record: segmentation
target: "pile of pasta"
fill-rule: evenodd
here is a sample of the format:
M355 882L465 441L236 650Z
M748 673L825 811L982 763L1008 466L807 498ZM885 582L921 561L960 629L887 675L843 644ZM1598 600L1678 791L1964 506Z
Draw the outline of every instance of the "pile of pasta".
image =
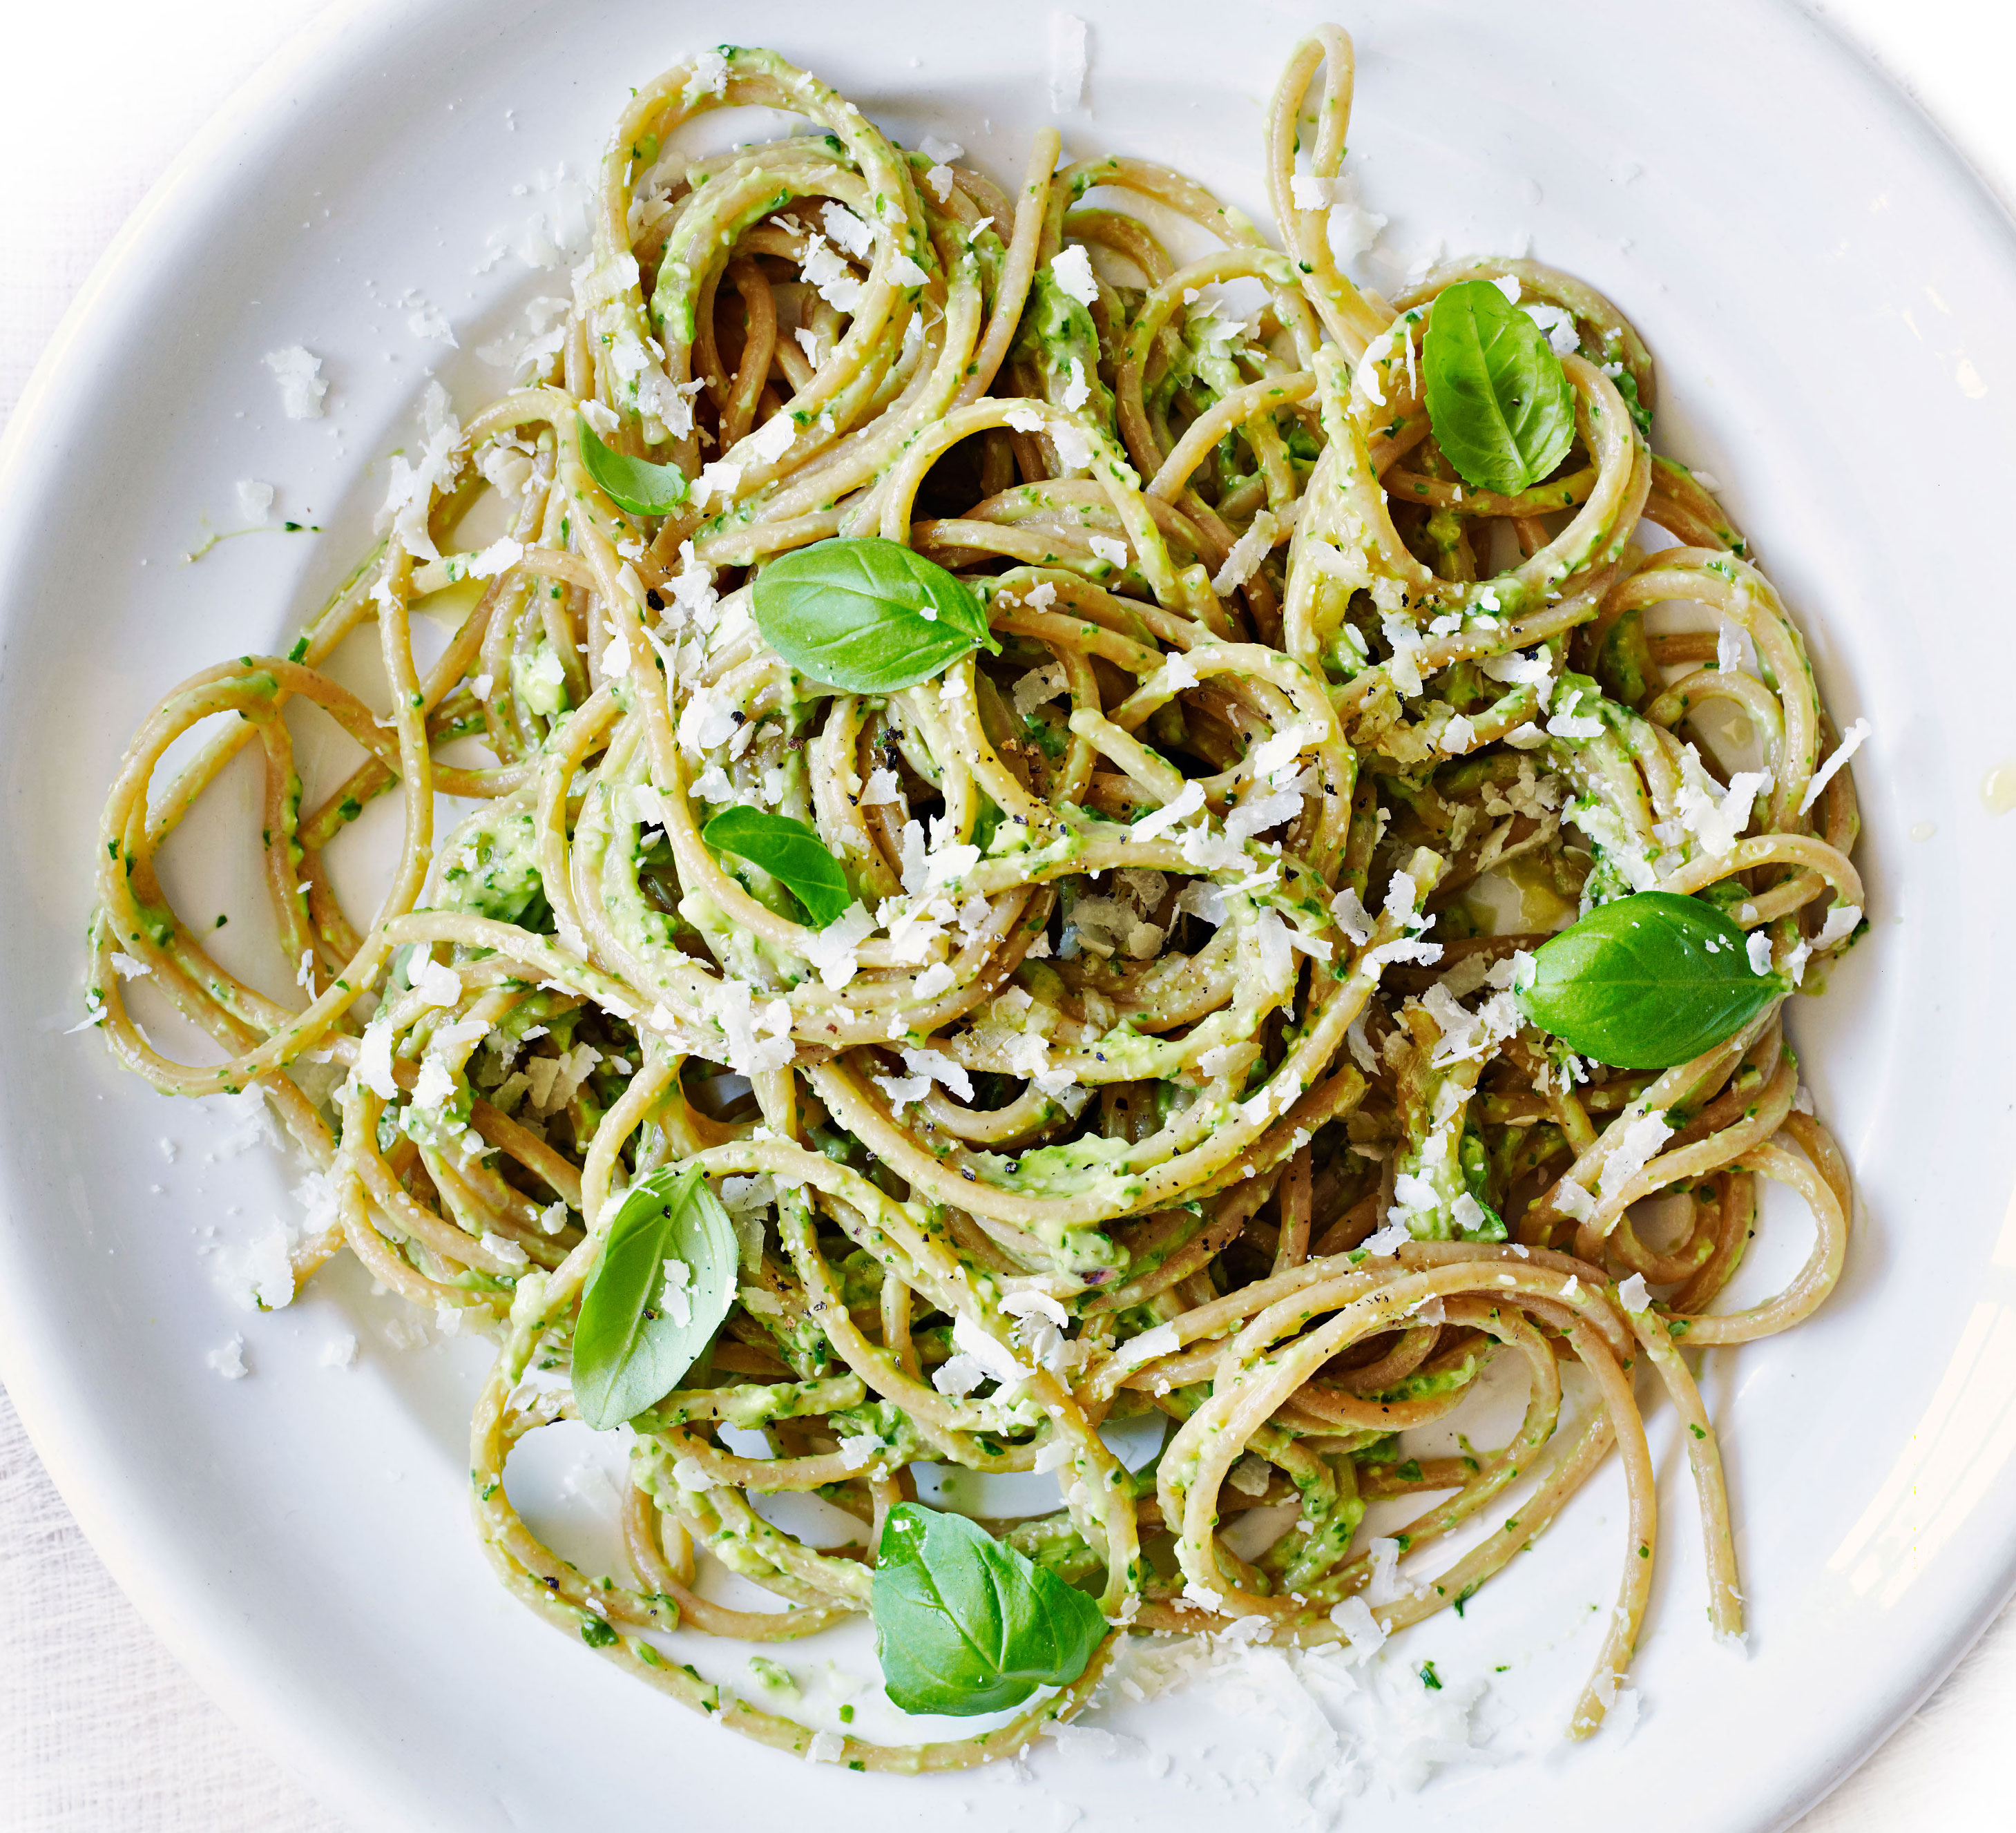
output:
M299 1280L346 1248L401 1298L500 1345L472 1427L477 1521L498 1571L531 1606L665 1692L768 1744L805 1750L811 1730L665 1658L650 1634L675 1625L759 1643L808 1636L866 1607L877 1531L923 1464L1057 1474L1062 1506L993 1531L1099 1598L1114 1631L1081 1679L970 1739L902 1746L846 1738L844 1763L933 1770L1011 1751L1089 1698L1124 1635L1227 1627L1282 1644L1370 1643L1456 1602L1514 1560L1614 1451L1629 1489L1619 1597L1571 1729L1593 1730L1624 1675L1650 1587L1658 1512L1635 1379L1647 1366L1689 1431L1717 1630L1742 1627L1715 1438L1683 1354L1787 1329L1823 1301L1841 1269L1851 1199L1843 1158L1801 1098L1779 1002L1697 1061L1652 1074L1584 1064L1520 1018L1510 965L1579 909L1632 889L1707 893L1809 983L1860 904L1849 774L1806 794L1833 733L1793 618L1709 492L1650 448L1652 361L1614 306L1530 260L1463 261L1389 302L1347 277L1327 234L1352 96L1349 41L1325 28L1294 50L1269 112L1265 161L1277 239L1175 171L1125 157L1067 164L1045 131L1012 197L947 149L904 150L819 80L761 49L702 53L637 92L616 127L569 315L527 352L521 383L461 423L437 394L426 442L396 460L383 538L287 656L236 658L183 682L137 734L103 817L92 999L114 1050L164 1092L264 1091L326 1199L293 1252ZM738 1230L738 1298L704 1363L632 1424L626 1579L581 1572L534 1536L503 1484L513 1446L572 1412L567 1361L578 1299L621 1191L665 1164L700 1165ZM887 696L841 693L793 672L755 627L751 583L775 557L833 536L882 536L943 564L979 596L998 646ZM1578 437L1557 474L1516 497L1465 488L1432 440L1418 363L1424 310L1448 284L1482 277L1564 324ZM265 881L301 1003L272 999L227 971L161 891L156 855L232 757L261 756ZM854 907L822 929L760 870L703 841L709 816L738 804L800 819L844 869ZM1814 1219L1810 1256L1782 1293L1733 1313L1713 1310L1757 1223L1759 1179L1788 1185ZM1525 1418L1496 1450L1409 1457L1398 1435L1448 1419L1499 1359L1525 1371ZM375 798L403 808L404 845L375 911L344 909L323 855ZM583 468L583 421L612 449L682 470L687 500L661 517L626 513ZM726 106L788 110L805 132L712 157L682 153L679 130ZM1713 831L1730 772L1705 735L1747 721L1769 783L1734 831ZM355 767L304 803L289 725L310 707L355 743ZM193 1064L155 1048L121 992L142 975L221 1053ZM859 1523L854 1545L808 1545L756 1506L784 1491L815 1493ZM413 604L469 578L481 595L430 665L416 660ZM1172 1436L1139 1475L1107 1447L1101 1428L1155 1411ZM1359 1534L1368 1501L1412 1495L1404 1570ZM322 664L355 632L375 636L384 712ZM736 1610L703 1594L700 1552L775 1594L776 1610ZM1293 1521L1250 1558L1226 1534L1247 1511L1290 1503ZM1715 614L1700 632L1648 632L1647 609L1678 600ZM1211 252L1180 261L1150 225L1179 219ZM769 1457L729 1449L736 1427L765 1433ZM1678 1226L1640 1226L1658 1192ZM457 542L478 511L504 533Z

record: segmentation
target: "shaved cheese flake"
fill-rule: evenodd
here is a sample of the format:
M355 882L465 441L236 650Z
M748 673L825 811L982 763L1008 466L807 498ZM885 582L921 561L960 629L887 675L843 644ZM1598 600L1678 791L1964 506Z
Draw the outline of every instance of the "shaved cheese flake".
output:
M1061 291L1082 304L1090 305L1097 299L1097 284L1085 247L1074 243L1060 250L1049 263L1049 274Z
M1330 1622L1344 1633L1355 1657L1361 1662L1377 1654L1387 1641L1387 1633L1374 1616L1365 1597L1355 1594L1334 1606L1330 1613Z
M1254 931L1263 984L1275 992L1285 991L1292 981L1294 971L1292 949L1288 938L1287 927L1279 912L1270 907L1263 910L1255 922Z
M1642 1113L1622 1122L1617 1143L1605 1160L1600 1179L1600 1193L1605 1201L1616 1197L1643 1169L1673 1130L1661 1113Z
M1262 510L1256 514L1248 528L1235 541L1226 560L1211 582L1213 590L1222 596L1245 585L1258 571L1261 564L1281 538L1281 527L1270 512Z
M321 375L321 359L298 344L268 353L262 360L279 384L283 412L289 420L323 418L327 382Z
M1842 736L1841 742L1810 780L1798 810L1802 815L1808 812L1835 774L1843 767L1869 736L1872 729L1867 718L1857 718Z
M955 1320L952 1336L955 1349L977 1365L984 1375L1009 1388L1029 1379L1033 1371L1017 1360L1012 1351L970 1316L962 1313Z
M683 103L689 107L704 95L711 95L718 98L725 98L729 75L726 58L718 49L707 49L693 54L691 72L681 97Z
M970 1102L974 1099L974 1089L967 1070L942 1052L927 1049L906 1049L901 1053L905 1066L913 1076L923 1075L945 1085L961 1100Z
M384 1100L394 1099L398 1091L392 1072L392 1035L390 1025L376 1019L367 1025L360 1042L354 1072L359 1082Z
M795 441L797 430L789 412L779 411L748 437L748 449L765 463L774 463L782 459Z
M1741 632L1733 623L1726 620L1719 624L1717 632L1716 667L1719 672L1729 673L1740 672L1744 664Z
M837 990L848 985L859 969L859 945L873 933L876 925L873 917L858 901L838 918L822 929L809 931L802 950L807 960L819 971L823 985Z
M826 203L821 215L826 233L833 242L851 254L865 257L869 254L873 244L873 232L869 224L836 200Z
M1188 783L1170 802L1133 822L1129 830L1130 838L1137 841L1152 840L1205 808L1205 794L1201 784L1193 781Z
M1363 1595L1367 1604L1379 1605L1399 1602L1418 1594L1420 1588L1402 1579L1397 1568L1402 1548L1397 1539L1381 1537L1371 1540L1369 1548L1371 1575Z
M452 966L430 958L424 962L414 981L414 989L423 1004L436 1007L452 1007L459 1002L464 990L460 976Z
M1052 114L1064 114L1082 105L1089 62L1087 23L1082 18L1055 10L1049 16L1049 99Z
M1552 1199L1553 1206L1563 1214L1578 1223L1586 1223L1593 1217L1596 1207L1594 1197L1582 1185L1564 1177L1556 1186Z

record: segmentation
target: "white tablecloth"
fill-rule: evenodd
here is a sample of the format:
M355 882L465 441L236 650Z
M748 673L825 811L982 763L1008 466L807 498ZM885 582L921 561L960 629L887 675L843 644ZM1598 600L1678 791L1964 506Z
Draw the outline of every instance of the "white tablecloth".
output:
M111 1581L42 1471L5 1395L0 1392L0 1833L340 1833L341 1824L243 1734L188 1676ZM0 124L0 424L63 312L120 225L181 147L245 76L327 0L99 0L90 7L19 9L7 34L10 89ZM2016 1713L2016 1611L2004 1615L1955 1674L1859 1774L1801 1824L1799 1833L1867 1833L1935 1824L2007 1824L2003 1755ZM1825 0L1814 7L1857 40L1917 96L2007 200L2016 198L2016 114L2007 107L2007 80L2016 67L2016 10L2000 0Z

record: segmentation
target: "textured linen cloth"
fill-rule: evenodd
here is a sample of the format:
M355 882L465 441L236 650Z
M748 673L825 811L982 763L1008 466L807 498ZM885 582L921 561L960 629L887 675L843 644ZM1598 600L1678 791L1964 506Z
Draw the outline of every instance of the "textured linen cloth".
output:
M0 1390L0 1833L342 1833L344 1824L237 1729L153 1635L92 1552L38 1461L4 1392ZM146 189L230 92L328 0L197 0L182 6L100 0L89 9L34 8L9 22L9 67L19 75L0 113L0 421L3 424L68 303ZM1798 1824L1798 1833L1871 1833L1948 1821L2005 1825L2007 1812L1999 1757L2016 1711L2016 1615L2005 1614L1961 1666L1860 1772ZM2016 10L1997 0L1836 0L1813 8L1850 34L1913 92L2007 200L2016 193L2016 124L2003 92L2016 60ZM1348 5L1327 12L1349 23Z
M157 1833L340 1833L344 1824L316 1806L299 1782L250 1741L193 1681L138 1615L92 1550L38 1462L12 1405L0 1390L0 1827L8 1833L96 1833L103 1828Z

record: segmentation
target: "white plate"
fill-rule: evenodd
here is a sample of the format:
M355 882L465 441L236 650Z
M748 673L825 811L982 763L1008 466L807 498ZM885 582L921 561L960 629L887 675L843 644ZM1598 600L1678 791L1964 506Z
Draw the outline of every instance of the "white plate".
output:
M1033 1770L912 1784L794 1763L696 1721L535 1621L492 1583L466 1522L463 1442L480 1352L388 1347L384 1305L341 1272L272 1317L232 1311L196 1249L202 1227L240 1240L286 1206L284 1171L264 1151L215 1157L228 1129L119 1074L75 1017L89 849L101 793L132 726L167 683L225 654L280 647L358 549L429 367L470 406L500 380L472 355L533 294L565 286L509 256L479 273L490 233L523 222L560 162L587 173L628 87L724 30L718 10L621 0L593 9L452 0L325 17L252 85L154 193L77 306L13 423L0 474L0 800L13 917L1 933L0 1369L67 1497L120 1579L204 1682L362 1825L484 1828L812 1814L833 1827L934 1825L968 1801L972 1827L1197 1827L1238 1811L1283 1741L1276 1722L1190 1694L1111 1720L1175 1758L1168 1774L1046 1746ZM1496 1766L1456 1766L1379 1814L1401 1830L1487 1810L1504 1830L1577 1824L1624 1786L1640 1830L1773 1828L1840 1778L1953 1662L2016 1578L2016 1212L2011 1180L2016 866L1978 787L2016 748L2003 681L2008 609L1993 588L2015 444L2016 254L2005 219L1924 121L1816 25L1788 7L1708 0L1686 9L1369 0L1350 10L1361 56L1354 153L1391 247L1534 250L1603 287L1636 322L1661 361L1661 446L1712 471L1806 627L1835 715L1874 726L1858 766L1874 931L1795 1021L1814 1090L1856 1166L1864 1201L1845 1278L1820 1317L1782 1339L1710 1358L1753 1615L1747 1662L1708 1646L1684 1484L1661 1427L1665 1558L1636 1676L1647 1708L1634 1738L1571 1749L1557 1735L1615 1580L1618 1488L1599 1481L1531 1557L1389 1664L1395 1685L1425 1656L1477 1705ZM1169 158L1260 215L1259 106L1309 7L1093 4L1092 110L1064 121L1067 148ZM769 4L734 26L817 69L898 135L949 134L1007 178L1043 115L1047 14L1045 11ZM178 564L204 525L232 526L236 479L278 481L283 510L329 532L229 541L195 567ZM261 356L298 340L326 357L329 419L287 423ZM462 348L411 335L409 288L447 312ZM204 1356L242 1331L253 1378L221 1381ZM366 1347L348 1374L318 1367L323 1343L354 1329Z

